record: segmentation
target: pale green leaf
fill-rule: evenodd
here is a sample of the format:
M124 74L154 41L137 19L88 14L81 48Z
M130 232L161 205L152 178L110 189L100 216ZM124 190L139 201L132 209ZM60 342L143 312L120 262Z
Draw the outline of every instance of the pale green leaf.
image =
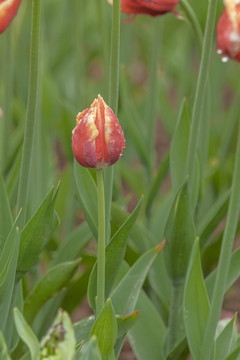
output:
M91 330L90 335L91 336L95 335L97 337L98 341L99 348L103 358L103 360L107 360L107 359L113 352L114 347L117 337L117 323L114 310L112 304L110 297L106 302L104 306L96 320Z
M28 325L20 311L16 308L14 310L14 317L15 323L19 336L28 347L31 354L31 360L37 360L39 359L39 355L40 345L38 340L36 336L33 332L29 325Z

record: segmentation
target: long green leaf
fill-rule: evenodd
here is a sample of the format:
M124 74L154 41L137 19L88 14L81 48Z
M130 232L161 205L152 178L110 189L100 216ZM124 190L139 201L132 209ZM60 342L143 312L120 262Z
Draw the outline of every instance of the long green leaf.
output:
M16 220L8 236L3 248L0 259L0 329L3 330L5 326L11 302L12 295L14 286L17 262L19 247L19 229L15 225L17 220Z
M184 181L186 177L186 164L188 145L188 141L190 128L189 123L190 125L189 115L187 106L186 99L184 99L181 106L177 122L175 131L172 139L170 153L170 162L171 178L173 186L174 191L176 192Z
M6 343L3 336L2 332L0 332L0 359L3 360L11 360L11 358L8 351Z
M117 323L114 311L110 297L106 302L102 310L96 320L91 330L90 335L91 336L95 335L97 337L100 351L104 360L109 360L114 350L114 346L117 338Z
M205 285L202 272L199 248L199 242L200 241L196 240L192 252L190 262L187 274L186 282L184 292L184 317L187 339L191 354L194 360L199 358L198 356L203 338L206 324L209 313L209 302Z
M143 198L141 198L135 209L114 235L109 243L106 248L106 268L105 291L107 297L109 295L115 279L117 273L119 269L125 254L126 246L129 233L133 226L136 220L140 210L142 203ZM90 305L95 309L95 303L97 283L97 269L96 264L90 278L89 282L88 293L88 297Z
M78 357L77 355L77 360L102 360L102 357L99 348L97 338L96 336L92 336L89 341L85 344L81 353Z
M83 223L71 233L70 234L64 242L59 247L54 255L54 259L51 263L52 266L58 264L62 262L70 261L74 260L79 257L82 250L87 244L91 238L91 233L87 224L88 223Z
M147 192L145 209L147 216L150 216L151 211L153 203L166 176L169 168L169 154L167 154L161 162L159 168L155 177L151 183L148 192Z
M24 316L28 323L33 323L32 322L40 308L52 297L64 287L66 286L72 277L79 265L81 261L81 259L74 260L76 261L62 263L50 269L40 280L36 285L34 289L28 294L24 303Z
M20 311L16 308L14 310L14 317L15 323L19 336L28 347L31 354L31 360L38 360L39 358L40 345L39 342L37 338L25 320L23 316Z
M14 320L14 315L13 310L16 306L22 313L23 305L23 294L22 283L20 280L14 287L9 310L8 316L6 321L7 327L7 331L4 332L5 339L9 349L14 349L17 345L19 338L15 325Z
M231 258L228 276L226 284L226 287L225 291L227 291L240 275L240 249L237 249L232 253ZM206 285L208 293L209 298L211 299L213 291L215 281L216 277L216 269L211 272L211 274L207 277L206 281Z
M195 237L195 230L192 215L189 194L188 183L185 183L178 192L169 215L165 230L166 246L165 250L163 254L166 262L166 268L167 268L171 279L173 283L179 283L179 281L183 281L185 277L188 265L192 247Z
M215 360L225 360L231 349L232 344L233 336L235 336L234 332L236 319L236 316L227 323L227 324L218 335L215 341Z
M131 345L136 355L138 360L164 360L163 353L163 345L166 334L166 329L158 312L156 308L151 301L143 291L141 291L136 307L140 311L138 320L132 329L129 331L128 336Z
M89 169L85 168L81 166L74 160L74 174L78 192L78 197L80 204L93 235L97 238L97 198L97 190L96 185L90 173Z
M54 207L57 193L58 189L55 191L53 187L43 201L39 207L36 212L26 225L21 232L21 239L19 251L19 255L17 267L17 278L20 279L30 268L37 260L39 255L42 251L48 240L53 230L54 226Z
M206 243L206 241L212 232L224 217L226 214L228 206L231 190L229 189L220 195L216 201L205 213L199 224L198 229L198 233L202 244Z
M93 326L95 320L94 316L90 316L90 317L83 319L78 322L74 324L74 328L76 340L78 344L82 342L86 342L89 338L89 333ZM139 317L139 311L135 311L130 314L124 315L116 315L117 325L117 338L121 337L127 333L132 326L137 322Z
M119 314L127 314L133 312L135 308L142 286L151 267L154 261L162 249L164 244L163 243L143 254L129 270L120 282L116 288L112 291L111 297L115 311Z
M238 345L236 349L235 349L229 354L225 360L239 360L240 350L240 345Z
M2 177L0 173L0 205L1 203L0 210L0 253L1 253L8 234L10 232L13 222L9 201L4 182Z

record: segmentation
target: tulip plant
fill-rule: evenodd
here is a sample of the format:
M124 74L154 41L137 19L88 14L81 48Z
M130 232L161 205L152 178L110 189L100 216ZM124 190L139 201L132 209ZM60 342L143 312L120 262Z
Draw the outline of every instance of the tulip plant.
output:
M240 70L240 0L213 0L196 2L189 0L51 0L0 0L0 360L236 360L240 360L239 301L240 251L239 247L240 175L240 87L238 74Z

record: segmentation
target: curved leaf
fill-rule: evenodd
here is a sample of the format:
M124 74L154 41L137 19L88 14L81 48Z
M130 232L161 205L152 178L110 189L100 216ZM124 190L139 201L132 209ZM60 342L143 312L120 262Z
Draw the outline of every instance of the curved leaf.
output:
M39 356L40 345L39 342L37 338L25 320L23 316L20 311L16 308L14 310L14 317L15 323L19 336L28 347L31 355L31 360L38 360Z
M76 261L62 263L50 269L40 280L32 291L28 295L24 303L24 315L27 321L31 323L42 306L56 293L66 286L78 267L81 261L81 259L74 260Z
M54 208L58 189L57 187L56 192L53 187L43 201L33 216L25 226L21 232L21 238L19 250L19 254L17 268L17 279L19 280L30 268L37 260L39 255L48 241L54 227Z

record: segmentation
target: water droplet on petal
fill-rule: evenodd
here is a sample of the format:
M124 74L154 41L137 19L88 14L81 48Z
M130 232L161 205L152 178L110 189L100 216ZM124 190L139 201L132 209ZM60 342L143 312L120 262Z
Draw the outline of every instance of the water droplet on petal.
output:
M222 62L224 63L228 62L229 58L228 56L223 56L221 59Z

